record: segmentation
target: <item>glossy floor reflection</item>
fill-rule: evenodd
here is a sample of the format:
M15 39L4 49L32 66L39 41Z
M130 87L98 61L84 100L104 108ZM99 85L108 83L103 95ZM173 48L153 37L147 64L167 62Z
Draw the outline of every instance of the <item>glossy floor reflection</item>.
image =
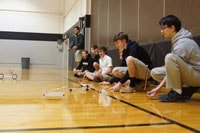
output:
M30 133L34 132L47 133L58 133L62 132L73 133L92 133L101 132L106 133L114 132L119 133L142 132L160 132L164 133L171 132L200 132L200 127L199 110L200 96L198 93L194 95L190 101L183 103L164 103L160 102L155 98L149 99L143 91L140 91L136 93L126 94L110 91L108 86L102 86L97 83L86 80L74 78L72 72L62 69L28 69L24 71L20 69L12 69L13 73L16 73L18 76L17 80L6 78L0 81L0 132L9 132ZM64 92L65 96L56 96L44 97L43 94L44 90L50 92ZM89 91L82 90L85 88L80 86L80 83L84 83L89 84ZM1 73L9 74L10 69L6 68L1 68ZM76 88L81 89L74 91L69 91L69 88ZM166 93L167 89L163 89L160 93Z

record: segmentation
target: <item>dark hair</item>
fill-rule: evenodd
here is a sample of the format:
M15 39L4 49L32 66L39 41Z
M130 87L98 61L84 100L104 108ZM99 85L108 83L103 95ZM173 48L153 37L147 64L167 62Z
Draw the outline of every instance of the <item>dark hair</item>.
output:
M181 22L176 16L172 15L170 15L163 17L159 22L159 24L164 26L165 25L169 27L172 27L172 24L175 28L176 32L178 32L181 28L181 24L182 26Z
M80 27L79 26L75 26L74 29L77 28L75 29L80 30Z
M107 48L104 46L103 46L99 48L100 52L101 50L104 51L106 54L107 52Z
M95 46L94 44L92 48L94 49L98 49L98 47L95 43Z
M87 54L88 54L88 51L86 50L82 50L81 53L84 52Z
M116 42L117 40L121 40L125 39L126 41L126 43L129 39L127 34L123 32L118 32L120 33L115 34L113 40L113 42Z

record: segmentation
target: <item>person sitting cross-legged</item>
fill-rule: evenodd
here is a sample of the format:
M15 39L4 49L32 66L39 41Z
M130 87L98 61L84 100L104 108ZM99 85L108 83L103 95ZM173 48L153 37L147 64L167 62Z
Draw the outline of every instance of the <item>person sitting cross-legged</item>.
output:
M113 67L112 62L112 58L110 56L106 55L107 50L106 47L103 46L99 48L99 57L100 55L99 64L99 70L96 70L96 71L92 73L93 72L86 72L84 76L90 80L95 81L109 81L112 77L112 69Z
M87 71L92 72L94 72L93 62L94 62L91 56L88 52L87 50L84 50L80 53L82 54L82 58L78 66L72 70L74 71L73 72L74 76L81 78L82 78Z

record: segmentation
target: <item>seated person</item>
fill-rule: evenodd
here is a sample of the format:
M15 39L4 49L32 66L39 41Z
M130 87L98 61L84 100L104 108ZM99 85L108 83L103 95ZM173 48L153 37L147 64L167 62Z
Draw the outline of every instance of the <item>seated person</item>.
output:
M107 49L103 46L104 47L100 47L99 50L99 55L100 57L99 62L99 66L100 66L99 70L95 71L94 73L88 72L85 73L85 77L89 79L89 80L100 81L109 81L112 77L111 75L113 66L112 63L112 58L110 56L106 55Z
M89 55L87 50L84 50L80 53L82 54L82 58L79 65L73 70L74 76L79 77L84 77L82 76L86 73L85 72L89 71L90 72L94 72L93 62L94 62L90 54Z
M128 93L135 92L136 88L136 84L138 79L142 80L149 79L150 77L150 70L153 66L149 56L147 52L140 46L138 44L136 41L133 41L129 40L128 35L122 32L119 33L115 35L113 40L117 48L119 49L120 59L122 59L122 61L120 67L116 67L114 68L112 73L115 78L115 79L110 81L111 83L116 82L117 82L114 86L110 88L110 90L124 92L124 93ZM130 87L120 90L120 88L123 84L127 82L129 79L130 81Z
M91 49L91 54L94 55L93 59L94 61L93 66L97 72L99 69L99 58L100 58L99 54L99 50L97 45L93 45L93 47Z

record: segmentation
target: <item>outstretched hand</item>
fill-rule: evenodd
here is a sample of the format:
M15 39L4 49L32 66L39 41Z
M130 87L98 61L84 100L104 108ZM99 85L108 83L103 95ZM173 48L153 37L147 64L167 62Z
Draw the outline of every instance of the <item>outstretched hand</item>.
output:
M147 92L147 96L152 97L156 96L156 95L158 91L158 90L159 89L156 88L152 89L152 90Z

